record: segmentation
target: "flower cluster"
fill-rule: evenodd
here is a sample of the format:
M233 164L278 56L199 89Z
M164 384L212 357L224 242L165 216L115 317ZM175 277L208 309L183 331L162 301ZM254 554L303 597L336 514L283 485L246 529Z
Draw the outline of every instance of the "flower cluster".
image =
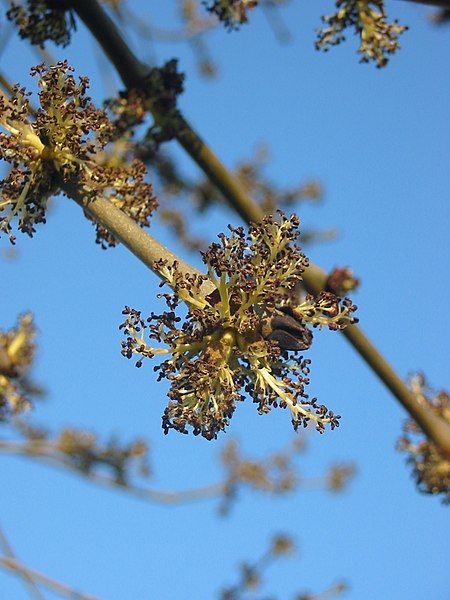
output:
M238 443L234 440L227 443L221 453L221 461L226 471L223 496L219 511L222 515L229 513L233 503L236 499L241 487L246 487L266 493L281 495L300 489L317 489L321 487L330 492L337 493L345 489L355 473L355 465L348 463L332 464L321 477L306 478L301 475L297 461L298 456L305 451L305 438L296 436L287 446L260 458L244 456Z
M26 0L26 7L21 4L12 3L11 7L7 12L8 19L14 22L19 30L19 34L22 39L29 39L32 44L43 47L45 41L50 40L56 44L64 46L68 45L70 41L71 31L76 30L76 24L72 11L68 10L70 3L66 0Z
M272 407L289 408L295 429L312 421L321 433L328 423L334 429L339 423L339 417L305 393L305 387L309 382L309 360L297 353L310 347L312 335L306 324L337 329L355 321L351 314L356 308L347 299L343 303L331 293L325 293L296 305L296 286L301 282L308 260L295 243L298 237L298 218L294 215L287 219L282 214L279 222L267 216L261 224L250 226L247 236L242 228L231 228L231 237L220 234L220 243L213 243L203 255L208 275L190 275L180 271L176 263L159 262L155 267L174 292L164 295L170 311L143 319L139 311L126 307L124 313L127 318L121 326L125 334L122 352L127 358L140 355L137 366L141 366L143 358L151 358L157 355L170 355L155 370L159 371L159 378L170 380L169 403L163 415L163 427L166 433L172 428L186 434L188 424L194 432L212 440L227 426L239 400L247 393L258 406L259 414L268 413ZM189 310L183 324L175 312L181 300ZM147 334L150 341L162 342L166 347L150 347L145 338ZM205 286L214 291L205 297Z
M265 551L255 558L250 562L244 561L239 566L239 571L237 580L232 586L228 586L220 591L220 600L245 600L249 598L269 598L262 591L264 580L268 567L276 561L292 556L297 550L294 540L290 535L281 533L274 536ZM329 587L321 592L317 593L301 592L294 595L295 600L327 600L340 595L347 591L348 587L343 580ZM270 599L275 600L280 597L286 597L286 594L276 595L271 594Z
M229 30L237 29L240 25L248 21L247 11L256 7L258 3L258 0L214 0L211 2L206 1L202 2L205 4L208 11L216 15L219 19Z
M115 483L126 487L134 473L147 477L150 473L148 461L148 447L146 442L140 439L135 439L126 444L122 444L112 437L107 443L101 443L96 435L89 431L76 428L63 428L56 435L52 436L44 429L30 424L25 420L21 420L14 424L16 428L26 440L26 447L29 453L58 459L71 468L81 472L88 477L93 476L107 472L111 472L111 480Z
M299 483L298 469L294 459L304 448L304 438L296 437L291 444L284 449L260 458L252 458L244 457L238 443L234 439L227 443L221 453L221 461L226 471L223 495L219 508L220 515L227 515L237 498L240 488L245 486L266 493L282 495L295 490Z
M358 51L361 55L361 62L375 61L378 68L386 65L388 61L388 55L395 53L400 47L398 37L408 28L399 24L396 20L390 24L387 20L384 8L384 0L336 0L336 13L322 17L325 27L318 30L318 37L315 44L317 49L328 51L331 46L340 44L345 38L344 31L348 28L353 28L361 41Z
M267 549L259 558L251 563L244 561L239 566L239 574L238 581L232 586L227 587L221 590L220 596L220 600L243 600L256 592L262 586L263 576L271 563L281 558L287 557L295 553L296 549L294 541L289 535L283 534L278 534L273 536Z
M119 97L108 100L106 104L114 116L114 123L116 134L120 135L132 129L143 121L149 110L155 115L155 122L146 135L144 141L148 152L154 153L160 144L173 138L182 125L182 120L177 105L178 96L183 92L184 75L177 70L178 62L175 58L161 66L150 69L137 88L131 88L120 93Z
M147 226L149 217L157 204L150 184L144 181L145 167L140 161L134 161L129 168L117 167L98 164L95 159L98 150L104 148L113 135L114 129L105 112L95 108L86 92L89 82L83 77L76 81L66 61L51 67L40 65L32 69L32 75L38 76L40 91L39 95L40 109L32 111L24 88L15 87L11 100L0 94L0 127L7 133L0 133L0 157L10 163L12 167L6 178L0 182L1 199L0 204L0 229L9 234L12 243L16 240L11 233L11 220L17 216L19 230L32 237L37 223L44 222L48 198L59 191L62 185L70 183L76 185L86 200L104 195L143 227ZM97 241L104 246L116 244L115 240L102 227L97 227ZM33 111L34 119L29 118Z
M429 494L441 494L445 503L450 503L450 460L442 455L433 443L425 437L421 429L412 419L408 419L404 426L404 434L399 440L397 449L409 453L408 462L413 468L413 475L416 480L419 491ZM450 424L450 395L444 390L434 394L429 387L423 375L417 374L410 379L410 389L422 405L426 405L428 409Z
M26 376L34 357L35 349L35 329L32 314L24 314L19 318L17 326L7 331L0 331L0 421L7 419L8 415L13 415L25 410L31 406L30 395L32 388L27 381Z

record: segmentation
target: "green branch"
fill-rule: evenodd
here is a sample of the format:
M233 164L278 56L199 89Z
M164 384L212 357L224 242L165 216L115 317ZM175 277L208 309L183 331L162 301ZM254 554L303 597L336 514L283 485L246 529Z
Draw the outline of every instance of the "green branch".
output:
M140 226L115 205L106 198L102 197L86 200L74 184L69 185L61 182L61 188L65 194L77 202L86 213L106 228L116 239L122 243L140 260L157 275L162 276L155 267L155 261L166 260L170 264L176 261L178 265L178 270L187 273L202 275L201 272L178 256L143 230ZM209 281L205 281L202 288L206 296L215 289Z

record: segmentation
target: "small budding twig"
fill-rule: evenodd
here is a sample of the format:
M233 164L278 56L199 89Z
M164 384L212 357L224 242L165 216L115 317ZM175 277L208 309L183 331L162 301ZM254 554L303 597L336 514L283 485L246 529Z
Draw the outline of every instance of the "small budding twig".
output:
M445 456L450 456L450 426L418 402L404 382L396 373L358 326L352 325L343 330L344 335L369 366L373 370L419 425L424 432ZM264 215L263 211L251 198L241 184L229 171L183 117L180 126L176 133L177 140L221 192L238 214L248 223L261 221ZM150 69L136 58L113 21L109 17L96 0L72 0L72 6L107 54L127 87L132 88L142 83ZM326 273L319 267L310 263L303 276L305 286L308 291L316 294L325 288ZM153 114L156 120L161 117L153 110ZM442 0L441 4L447 7L450 3ZM97 206L94 202L90 210L97 210Z

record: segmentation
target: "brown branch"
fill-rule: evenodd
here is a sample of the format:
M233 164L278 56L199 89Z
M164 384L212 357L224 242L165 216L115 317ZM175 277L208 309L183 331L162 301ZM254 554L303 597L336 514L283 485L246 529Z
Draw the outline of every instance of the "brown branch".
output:
M357 326L353 325L344 330L344 334L357 351L416 421L425 433L436 445L444 455L450 456L450 427L425 407L419 404L405 384L371 342ZM229 171L189 124L184 120L177 136L178 141L222 193L229 203L246 222L259 222L264 215L261 208L251 198L241 184ZM140 62L132 52L114 23L100 6L97 0L72 0L72 6L106 52L127 87L138 86L149 71L149 67ZM312 264L304 273L304 283L309 292L316 293L323 289L326 276L323 270Z
M221 496L226 491L226 483L217 483L186 490L172 491L158 490L132 484L123 484L110 477L93 472L88 472L78 469L57 450L51 443L47 443L41 440L35 443L31 441L23 442L18 442L6 440L0 440L0 453L31 458L50 466L62 470L69 471L100 486L121 491L145 501L173 505Z
M30 596L36 600L45 600L43 595L37 586L30 574L25 571L21 571L19 574L22 578L29 592ZM3 529L0 524L0 547L2 547L4 553L7 558L15 561L16 559L13 549Z
M218 497L225 496L234 485L238 484L269 493L280 493L281 489L274 482L267 480L264 485L259 487L249 479L249 465L257 465L263 469L271 469L277 462L280 452L275 453L262 461L257 463L243 459L236 465L232 466L222 482L213 483L186 490L174 491L160 490L148 487L139 486L129 482L121 483L114 478L103 475L93 470L83 470L74 465L68 457L62 453L52 441L42 439L21 441L0 439L0 453L21 457L29 458L56 469L67 471L100 486L122 492L146 502L151 502L169 505L175 505ZM306 491L328 490L335 491L342 489L342 486L333 486L332 481L334 469L321 476L299 478L296 482L295 489ZM295 445L290 444L286 450L291 452Z
M70 600L100 600L100 598L95 596L83 594L58 581L25 566L16 560L12 558L4 556L0 556L0 567L13 573L21 576L25 576L39 582L42 585L52 591Z
M429 6L441 7L443 8L450 9L450 0L402 0L404 1L422 4Z

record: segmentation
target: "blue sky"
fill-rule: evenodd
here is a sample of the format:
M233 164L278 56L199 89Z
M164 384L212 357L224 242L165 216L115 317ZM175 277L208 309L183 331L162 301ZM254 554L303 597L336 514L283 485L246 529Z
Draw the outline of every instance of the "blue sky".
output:
M220 67L220 77L212 82L199 78L191 50L183 44L149 46L135 39L135 47L142 58L154 57L159 63L176 56L187 76L180 108L228 166L251 154L257 143L266 141L272 151L268 172L279 184L294 184L309 177L319 177L327 193L320 207L302 206L298 212L305 226L338 227L339 240L307 249L311 259L327 268L350 264L363 283L355 297L362 326L403 377L422 369L436 388L448 386L444 299L448 296L448 158L449 52L448 29L432 27L426 18L431 10L406 2L388 1L389 13L410 26L399 52L384 70L358 63L354 38L325 55L314 52L313 41L320 14L330 11L332 2L294 2L282 12L294 36L290 45L278 44L262 15L256 9L249 26L234 34L219 29L208 37L209 46ZM444 600L450 596L448 515L438 499L419 495L395 446L405 416L401 408L338 333L325 332L315 336L310 392L343 416L338 431L309 436L308 451L300 460L300 472L306 475L320 474L332 461L355 460L359 473L346 492L337 497L321 492L300 492L276 499L243 490L229 518L218 518L214 499L175 508L146 504L120 494L99 489L78 478L21 459L2 457L1 521L21 559L29 566L105 600L213 599L222 585L235 581L237 563L262 554L272 534L285 530L296 538L300 553L270 569L266 589L284 600L305 589L320 591L343 577L351 584L347 599ZM174 433L164 437L159 424L166 398L164 384L157 384L151 366L138 370L120 356L119 325L124 304L149 312L157 307L157 280L122 247L103 252L94 243L94 232L76 205L58 197L46 225L39 227L34 239L17 238L18 260L1 262L0 326L11 327L18 312L33 310L40 333L35 376L48 390L47 400L35 409L34 420L52 427L76 425L93 429L106 438L113 432L125 440L138 435L150 439L154 488L183 489L221 480L218 456L226 439L237 438L246 454L260 456L285 445L293 436L287 414L279 410L260 418L250 402L238 407L227 434L214 442ZM105 62L81 25L69 48L52 51L92 78L92 96L100 102L106 93L98 72L105 74ZM28 69L38 61L25 42L13 40L2 54L1 68L13 80L28 83ZM175 2L135 2L129 5L161 26L173 24ZM222 207L211 211L198 229L212 240L230 222L237 224L239 218ZM0 572L0 599L11 600L26 598L24 588L11 576ZM157 226L151 232L178 253L185 252L178 242ZM177 159L188 174L196 175L196 166L174 146ZM108 94L114 87L114 79L107 78ZM198 257L185 256L199 265Z

